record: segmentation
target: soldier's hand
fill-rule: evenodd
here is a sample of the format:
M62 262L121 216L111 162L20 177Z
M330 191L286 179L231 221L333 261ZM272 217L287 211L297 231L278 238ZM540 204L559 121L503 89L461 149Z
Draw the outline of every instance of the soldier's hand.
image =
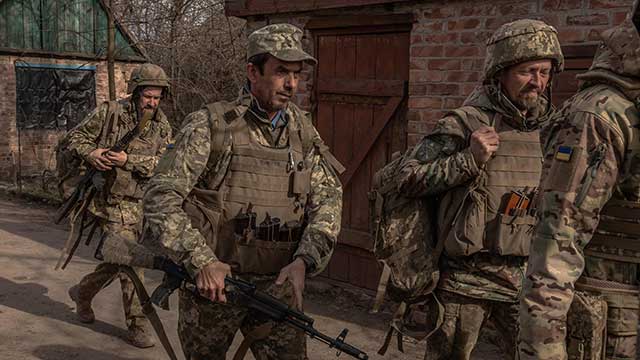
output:
M90 153L87 157L87 161L95 168L100 171L106 171L111 170L113 164L105 155L109 149L103 148L97 148Z
M118 152L108 151L105 155L106 158L110 161L116 166L119 167L123 167L127 161L128 160L128 156L126 152L122 151Z
M220 261L215 261L206 265L201 269L196 278L196 285L200 295L213 301L225 302L227 301L225 293L225 277L231 274L231 269L229 265Z
M303 293L305 285L306 269L306 263L300 258L296 258L293 262L282 268L276 281L276 285L283 285L288 280L290 281L293 287L297 309L302 311L303 305Z
M470 149L476 163L476 164L481 165L485 164L498 149L499 143L499 137L495 130L491 127L487 127L485 126L475 131L471 134L470 145Z

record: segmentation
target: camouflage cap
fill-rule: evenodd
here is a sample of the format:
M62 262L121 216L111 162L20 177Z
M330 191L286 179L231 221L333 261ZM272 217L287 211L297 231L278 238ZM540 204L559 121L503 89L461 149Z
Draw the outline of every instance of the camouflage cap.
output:
M255 55L267 53L282 61L303 61L311 63L315 65L317 60L302 49L301 41L303 34L302 30L297 27L290 24L283 23L281 24L275 24L266 26L255 31L249 35L248 40L247 60Z
M165 72L160 66L150 63L145 63L135 68L132 72L128 82L127 93L130 94L139 86L154 86L161 87L168 91L170 86L168 78Z
M485 80L491 79L501 70L516 64L528 61L544 59L551 59L554 63L554 68L556 72L562 71L564 64L564 59L555 28L541 21L528 19L522 19L502 25L487 41L487 52L484 67Z

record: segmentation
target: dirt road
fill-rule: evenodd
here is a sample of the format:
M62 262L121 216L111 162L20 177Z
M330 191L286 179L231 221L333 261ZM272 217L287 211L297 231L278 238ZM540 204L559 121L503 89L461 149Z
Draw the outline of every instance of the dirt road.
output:
M0 359L13 360L31 359L54 360L80 359L105 360L168 359L159 343L152 349L141 350L130 346L120 338L126 334L118 284L113 284L98 295L93 305L97 320L93 325L82 324L75 319L74 304L67 295L67 289L97 265L92 258L92 249L82 245L77 256L65 271L53 271L61 245L67 237L66 227L53 225L49 219L53 208L23 200L0 195ZM370 298L315 281L310 285L311 290L306 303L307 313L316 319L316 328L334 337L344 328L351 329L346 340L367 352L371 359L382 359L376 353L384 336L389 313L374 317L366 312ZM384 359L423 359L424 343L415 345L407 344L404 354L392 349ZM180 353L180 346L176 335L177 313L158 310L175 349ZM334 352L315 340L308 340L309 359L334 359ZM474 359L499 359L493 346L481 344L474 355ZM156 273L147 272L146 289L154 289L161 277ZM172 300L173 309L177 308L175 295ZM236 347L241 339L238 335L234 343Z

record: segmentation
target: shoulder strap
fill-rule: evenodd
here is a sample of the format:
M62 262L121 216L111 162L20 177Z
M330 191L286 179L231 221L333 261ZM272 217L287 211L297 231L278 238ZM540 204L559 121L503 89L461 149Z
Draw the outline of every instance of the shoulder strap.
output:
M456 116L467 129L471 132L478 130L481 126L487 126L492 125L481 120L482 119L486 118L486 114L482 113L480 109L472 106L465 106L449 111L448 114Z
M118 101L104 101L107 105L107 112L105 118L105 122L102 129L100 134L97 140L97 144L101 144L108 145L107 143L109 134L111 134L115 127L120 114Z

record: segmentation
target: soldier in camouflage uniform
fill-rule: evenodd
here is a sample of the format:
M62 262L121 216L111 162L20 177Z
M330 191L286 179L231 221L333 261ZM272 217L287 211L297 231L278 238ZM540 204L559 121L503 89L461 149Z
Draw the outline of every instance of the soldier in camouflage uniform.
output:
M171 128L166 117L158 107L160 100L169 88L168 78L160 67L152 64L143 64L132 71L127 91L132 96L116 102L105 102L99 106L68 134L68 149L73 153L104 174L107 181L105 190L96 194L87 210L98 220L104 246L109 249L111 242L126 241L136 245L140 230L142 215L142 202L143 188L171 139ZM95 318L91 305L92 300L99 291L110 283L114 278L119 277L122 290L124 311L128 330L127 339L131 344L143 348L153 346L153 340L149 333L147 320L143 314L132 283L127 276L119 272L117 264L103 262L91 273L87 275L68 291L76 306L79 320L86 323L92 323ZM116 142L136 126L138 121L144 112L155 112L154 117L140 135L130 142L126 150L118 153L109 150ZM136 269L138 276L143 279L143 269ZM116 111L110 112L110 108Z
M215 103L188 115L172 149L162 158L144 196L145 238L161 244L183 264L196 280L201 297L186 289L180 290L179 335L186 358L191 360L224 359L238 329L246 336L241 349L250 348L257 359L305 359L305 338L303 333L284 324L267 321L246 308L226 301L224 278L232 274L253 282L260 289L300 309L306 274L317 275L326 267L334 249L341 224L342 190L335 170L342 168L322 142L308 115L290 101L295 93L303 63L316 63L315 59L301 49L302 30L288 24L264 26L248 37L247 84L237 101Z
M568 359L636 359L640 276L640 230L638 223L640 215L640 116L638 105L640 93L640 35L629 17L620 25L602 33L602 40L589 71L578 76L582 82L580 91L566 102L554 117L544 163L539 212L540 218L536 229L521 303L519 347L520 359L561 360ZM602 296L608 305L605 347L606 356L581 357L569 346L574 339L567 339L567 314L576 290Z
M414 159L407 162L400 171L399 190L411 196L437 196L439 200L438 217L438 241L444 241L444 251L440 264L441 275L431 306L444 308L443 319L439 327L427 341L426 360L469 359L485 320L491 319L503 336L502 342L505 358L514 359L516 350L518 298L529 249L530 234L534 221L529 204L539 180L543 157L538 131L552 111L549 88L552 76L563 68L563 58L555 29L539 20L519 20L500 27L488 40L483 83L474 90L462 107L451 112L438 122L433 132L416 147Z

